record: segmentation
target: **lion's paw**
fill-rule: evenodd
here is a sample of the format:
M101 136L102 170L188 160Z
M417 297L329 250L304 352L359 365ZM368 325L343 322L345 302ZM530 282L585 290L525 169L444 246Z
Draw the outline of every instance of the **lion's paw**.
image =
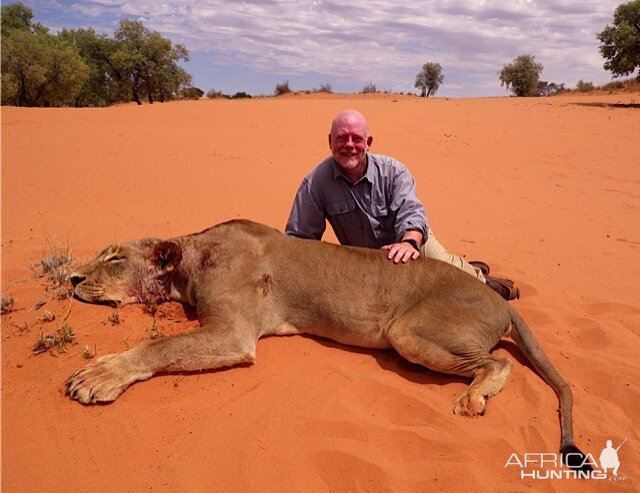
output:
M66 390L71 399L75 399L84 404L114 401L130 384L139 379L135 377L122 361L122 356L117 354L111 354L99 358L82 369L74 373L66 382Z
M472 396L467 392L465 392L457 399L454 405L453 412L458 415L468 417L477 418L485 414L486 398L482 396Z

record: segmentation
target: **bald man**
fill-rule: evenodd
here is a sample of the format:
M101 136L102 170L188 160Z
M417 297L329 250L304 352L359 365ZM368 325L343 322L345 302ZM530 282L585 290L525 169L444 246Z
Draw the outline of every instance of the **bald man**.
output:
M325 219L330 223L340 244L387 250L389 260L395 263L405 263L418 258L422 255L450 263L484 282L507 300L519 299L519 289L512 281L489 276L489 268L483 261L472 265L456 255L449 253L437 240L429 228L425 209L417 197L413 178L405 166L393 158L368 152L373 141L365 117L354 109L340 112L333 120L328 138L331 155L316 167L302 182L294 200L285 233L296 237L321 240L326 227Z

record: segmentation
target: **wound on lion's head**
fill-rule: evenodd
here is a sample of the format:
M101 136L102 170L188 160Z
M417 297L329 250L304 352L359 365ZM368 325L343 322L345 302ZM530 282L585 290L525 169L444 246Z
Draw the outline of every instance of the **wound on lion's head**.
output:
M169 272L173 270L182 260L182 250L179 245L172 242L163 241L158 243L154 246L151 258L152 263L162 270Z

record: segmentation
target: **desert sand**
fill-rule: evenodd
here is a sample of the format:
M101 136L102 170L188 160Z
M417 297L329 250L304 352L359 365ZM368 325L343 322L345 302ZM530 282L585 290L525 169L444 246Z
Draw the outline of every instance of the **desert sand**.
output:
M391 95L355 96L296 96L234 101L218 100L88 109L48 109L2 108L2 293L16 299L14 312L2 316L2 492L150 491L191 492L369 491L373 492L478 491L638 491L640 478L640 283L640 109L607 104L640 104L640 93L542 98L425 99ZM608 438L620 445L620 481L521 478L519 467L504 467L512 453L558 452L559 432L556 397L509 340L501 343L494 352L515 362L506 388L489 402L486 416L472 421L452 414L453 402L469 382L408 364L392 351L357 349L306 337L267 338L258 343L257 365L189 375L167 374L133 385L114 404L86 407L64 396L64 380L84 364L83 347L100 355L126 350L147 338L154 318L138 305L122 306L118 326L107 322L116 309L55 298L33 266L49 254L49 243L69 245L78 263L86 262L108 244L148 236L164 238L195 232L233 218L247 218L283 229L300 179L328 154L327 135L332 117L345 108L357 108L368 117L374 139L372 151L395 156L410 168L436 234L448 250L490 263L493 273L516 280L523 297L514 303L574 392L575 443L597 459ZM53 333L67 314L78 341L60 355L31 353L40 332ZM166 335L196 328L194 316L177 303L167 303L155 314L156 326ZM57 316L51 323L42 320L45 309Z

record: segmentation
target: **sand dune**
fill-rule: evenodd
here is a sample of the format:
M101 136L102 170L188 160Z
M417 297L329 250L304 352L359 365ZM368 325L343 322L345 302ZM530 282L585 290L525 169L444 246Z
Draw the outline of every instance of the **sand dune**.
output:
M639 109L592 104L640 103L640 94L545 98L421 99L393 95L271 98L258 100L181 102L102 109L2 109L2 293L16 298L16 311L2 317L2 491L416 491L637 491L639 482L640 362L640 159L638 153ZM344 108L356 108L368 116L374 139L372 151L396 156L411 169L439 240L452 251L489 262L494 272L516 279L523 295L515 304L574 391L577 446L597 457L609 438L616 444L629 439L620 451L622 482L520 479L520 470L504 465L512 453L557 452L559 437L556 397L508 340L500 344L495 353L514 359L514 368L505 390L490 401L485 417L471 421L451 414L452 404L468 383L408 364L391 351L362 350L304 337L269 338L260 342L255 366L191 375L163 375L133 386L112 406L84 407L64 397L63 381L84 363L81 353L85 345L100 355L124 350L146 339L153 319L138 306L123 306L119 326L107 322L114 309L72 302L67 321L75 330L78 344L56 357L30 353L40 330L52 332L67 313L69 302L56 300L29 268L47 254L47 236L60 245L69 242L77 259L87 261L108 243L146 236L167 237L195 232L227 219L248 218L282 229L300 179L328 154L326 136L332 116ZM195 328L198 322L177 303L168 303L156 313L157 327L167 335ZM56 322L42 321L44 309L56 314Z

